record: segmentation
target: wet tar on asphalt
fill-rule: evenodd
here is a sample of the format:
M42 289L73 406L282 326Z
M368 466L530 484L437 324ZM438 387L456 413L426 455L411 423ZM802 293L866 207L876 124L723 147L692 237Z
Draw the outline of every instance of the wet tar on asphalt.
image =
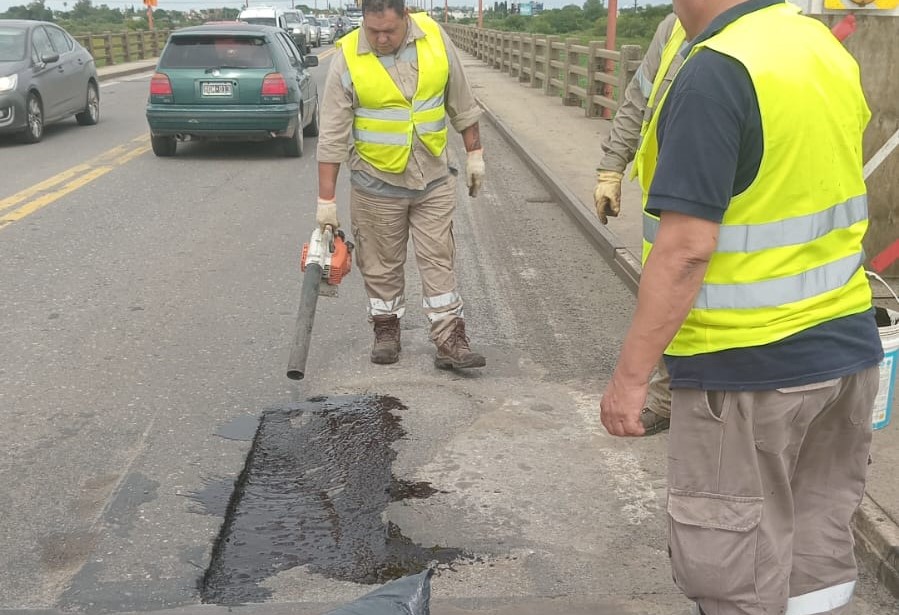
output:
M396 525L382 520L382 514L389 502L410 498L426 498L436 492L429 484L398 481L391 474L391 465L397 454L390 445L405 435L396 412L406 408L393 397L368 395L362 396L319 397L287 408L264 412L243 472L236 483L228 504L222 529L200 589L204 603L228 604L263 601L272 593L260 584L264 579L295 566L308 566L309 570L327 577L367 584L381 583L423 570L431 563L448 563L465 555L461 550L437 546L423 547L410 542ZM221 483L193 496L211 514L221 514L222 492Z

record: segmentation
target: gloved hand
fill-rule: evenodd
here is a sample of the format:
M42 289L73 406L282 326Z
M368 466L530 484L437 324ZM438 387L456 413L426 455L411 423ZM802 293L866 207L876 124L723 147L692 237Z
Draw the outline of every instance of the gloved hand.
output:
M339 223L337 215L337 207L335 199L323 199L319 197L318 199L316 215L316 221L323 232L326 225L331 225L335 232L339 227Z
M485 166L482 153L482 149L479 149L468 152L466 171L466 182L469 189L469 196L475 197L483 181L485 174Z
M621 184L623 177L623 173L614 171L598 170L597 175L597 182L594 192L594 198L596 211L600 221L604 226L608 221L608 216L617 217L620 211L621 188Z

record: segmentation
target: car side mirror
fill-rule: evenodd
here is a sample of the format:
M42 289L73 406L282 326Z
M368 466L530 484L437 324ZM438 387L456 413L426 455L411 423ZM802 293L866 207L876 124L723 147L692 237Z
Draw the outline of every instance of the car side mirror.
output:
M303 64L306 68L318 66L319 64L319 60L317 56L313 55L305 55Z
M41 61L45 64L50 64L58 61L60 57L58 53L45 53L40 55Z

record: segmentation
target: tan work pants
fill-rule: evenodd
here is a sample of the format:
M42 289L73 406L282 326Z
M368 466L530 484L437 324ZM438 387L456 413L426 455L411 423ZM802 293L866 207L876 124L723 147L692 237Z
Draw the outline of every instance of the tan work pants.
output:
M674 579L687 597L697 602L705 615L801 615L846 613L857 575L850 521L863 496L872 428L872 409L879 382L876 366L843 378L795 388L756 392L708 392L692 389L673 389L669 442L668 501L669 543Z
M422 283L423 307L430 323L430 339L440 346L449 336L456 318L463 318L463 301L457 291L454 264L453 214L455 209L455 180L451 175L446 182L415 198L382 197L361 191L354 186L351 191L351 217L356 263L362 275L369 302L368 317L392 314L402 318L405 312L405 266L410 231Z

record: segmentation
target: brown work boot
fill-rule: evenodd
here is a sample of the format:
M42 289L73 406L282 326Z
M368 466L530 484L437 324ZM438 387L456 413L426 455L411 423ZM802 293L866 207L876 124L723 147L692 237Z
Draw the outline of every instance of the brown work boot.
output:
M371 361L376 364L391 364L397 362L399 353L401 349L399 318L395 315L381 315L373 317L374 333L375 337L371 353Z
M457 318L449 337L441 344L437 346L437 352L435 358L435 367L443 369L461 369L483 367L487 364L484 356L471 350L469 344L469 340L465 333L465 324L463 319Z
M644 408L641 412L640 419L645 431L644 436L648 436L656 434L669 429L670 423L670 418L661 415L653 411L648 408Z

